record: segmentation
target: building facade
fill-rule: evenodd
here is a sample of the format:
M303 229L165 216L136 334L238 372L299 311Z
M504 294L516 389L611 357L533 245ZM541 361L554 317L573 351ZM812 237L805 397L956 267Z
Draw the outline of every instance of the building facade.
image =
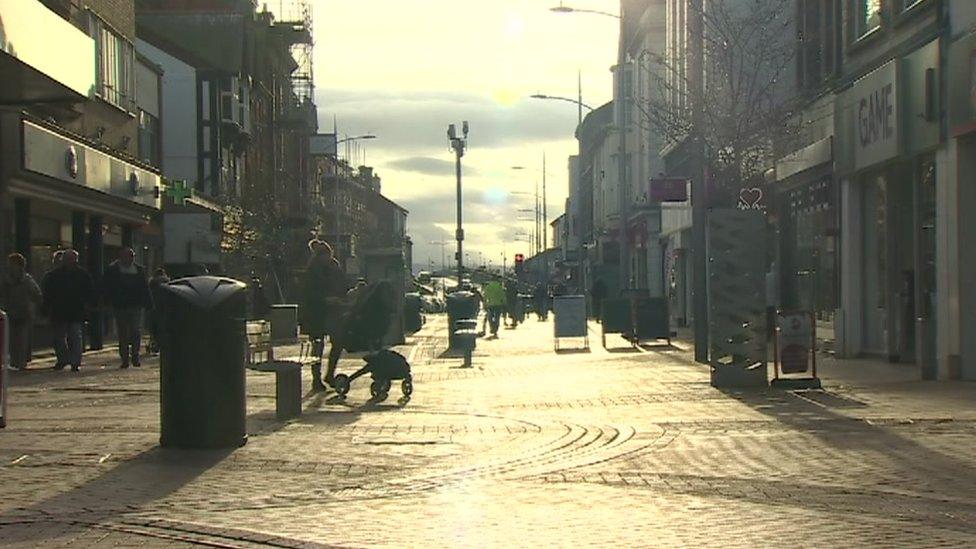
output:
M0 173L0 253L20 252L28 259L30 271L38 278L51 267L51 254L58 249L75 248L97 284L105 268L123 246L135 248L138 260L151 267L159 264L161 251L159 217L162 182L151 143L160 136L157 129L139 123L158 111L158 71L136 57L133 2L90 0L75 2L27 0L4 0L0 5L4 28L0 66L3 102L16 107L0 113L0 138L4 143ZM93 349L101 347L108 319L96 308L89 323L88 342ZM53 48L49 36L58 36Z

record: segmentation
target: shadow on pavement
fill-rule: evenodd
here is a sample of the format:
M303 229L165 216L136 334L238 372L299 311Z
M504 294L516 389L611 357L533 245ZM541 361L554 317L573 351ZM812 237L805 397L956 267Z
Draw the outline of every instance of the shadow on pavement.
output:
M25 514L36 519L38 515L51 517L64 526L56 529L37 527L12 529L12 537L5 537L2 543L18 543L41 547L53 537L69 537L89 529L91 523L118 517L128 512L137 510L171 495L231 455L237 449L205 450L189 450L165 449L157 446L143 452L84 484L41 501L29 507L0 513L0 523L14 522Z
M611 353L639 353L641 352L638 348L632 347L619 347L605 348L606 352Z
M976 488L976 477L971 476L972 462L959 459L917 441L878 421L872 423L855 415L846 415L832 409L866 409L859 406L851 406L851 400L837 397L831 398L830 391L819 391L825 398L816 399L803 391L803 399L791 392L770 388L754 389L715 389L762 414L805 435L813 436L839 452L853 451L874 453L896 470L893 478L907 482L942 482L943 488L950 486L953 493L972 493ZM686 356L659 348L661 355L682 363L690 368L707 374L707 367ZM902 428L923 429L908 422ZM927 486L914 486L920 491L928 491ZM888 418L897 424L900 418Z
M128 372L136 372L147 369L158 369L158 362L154 359L145 361L139 368L133 367L127 370L120 369L114 361L103 363L99 362L97 366L83 364L79 372L72 372L69 367L62 370L55 370L53 366L45 367L31 367L26 370L9 372L10 388L27 388L54 383L62 383L75 385L80 381L90 380L114 375L123 375Z
M588 348L571 348L567 349L559 349L554 352L558 355L584 354L591 354L591 350Z

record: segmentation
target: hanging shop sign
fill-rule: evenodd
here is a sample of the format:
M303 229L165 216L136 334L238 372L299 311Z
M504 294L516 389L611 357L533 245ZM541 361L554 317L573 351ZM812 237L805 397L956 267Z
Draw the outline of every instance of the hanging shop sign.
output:
M683 178L651 178L649 182L650 188L650 198L652 202L684 202L688 200L688 180Z

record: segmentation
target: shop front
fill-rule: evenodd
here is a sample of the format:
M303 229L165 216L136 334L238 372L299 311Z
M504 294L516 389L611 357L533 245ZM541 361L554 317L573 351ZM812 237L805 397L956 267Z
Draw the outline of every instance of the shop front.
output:
M940 219L938 244L945 253L939 256L937 271L938 280L944 283L945 289L938 302L938 356L940 377L956 379L976 380L976 338L972 337L976 330L976 286L972 282L976 277L976 257L971 248L976 239L976 218L972 214L976 206L976 32L969 32L958 37L948 48L947 72L948 102L948 138L944 173L940 175L937 197L938 211L944 216ZM976 11L970 13L971 23L976 24Z
M51 266L51 258L55 250L73 248L80 253L82 264L98 282L107 264L114 260L122 247L131 247L137 252L137 260L152 267L159 255L161 244L157 222L161 179L157 170L111 153L54 125L16 113L6 113L0 120L0 129L5 146L2 155L4 168L0 180L0 215L13 222L0 223L0 239L9 251L19 252L28 259L30 272L39 280ZM94 348L101 347L106 321L96 313L90 322L89 343Z
M829 136L812 143L779 160L777 165L773 204L777 228L776 259L774 266L779 283L779 309L808 311L814 314L817 324L817 338L826 348L832 348L835 337L835 320L839 297L838 273L839 209L833 171L833 137Z
M840 197L843 240L841 245L843 338L840 353L846 356L880 356L892 362L917 363L925 377L934 376L935 322L933 314L936 297L936 153L940 143L937 83L939 44L938 39L908 55L889 62L858 80L840 101L838 117L838 170L842 177Z

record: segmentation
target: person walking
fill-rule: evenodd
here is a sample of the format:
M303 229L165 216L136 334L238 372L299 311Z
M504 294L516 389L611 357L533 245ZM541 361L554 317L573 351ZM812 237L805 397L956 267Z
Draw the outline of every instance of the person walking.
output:
M162 311L156 307L160 302L162 289L164 285L169 283L170 278L167 272L162 268L156 268L149 282L149 291L153 306L149 312L148 326L150 338L148 351L154 354L160 352L159 341L159 331L161 324L161 319Z
M533 294L533 297L536 314L539 321L546 321L548 313L548 305L549 297L547 287L541 282L536 284Z
M116 323L119 347L120 368L125 369L131 365L137 367L141 366L140 352L142 335L141 331L144 311L152 308L152 301L144 267L135 262L135 253L131 248L125 247L120 250L118 259L109 265L103 278L104 294L107 303L113 310Z
M12 369L25 370L31 358L30 336L35 314L35 308L41 304L42 294L39 286L26 270L26 258L17 252L7 257L7 272L0 281L0 306L7 314L9 322L9 343L10 365Z
M506 292L500 280L491 280L484 286L484 298L488 321L492 336L497 339L501 315L506 305Z
M518 294L518 287L517 282L513 279L508 279L505 283L506 309L509 324L512 328L516 328L521 319L519 308L520 306Z
M80 370L82 359L82 325L94 300L94 290L91 277L79 264L79 256L76 250L69 249L64 251L61 264L46 275L42 285L42 309L51 322L56 356L55 370L60 370L70 365L72 371L76 372Z
M323 384L322 373L322 359L325 348L325 337L335 336L342 312L343 299L346 293L345 275L334 255L332 247L325 241L314 239L308 243L310 255L303 281L303 297L302 318L303 328L312 342L312 353L315 360L312 366L312 390L317 392L326 390L326 383L333 383L330 374Z

